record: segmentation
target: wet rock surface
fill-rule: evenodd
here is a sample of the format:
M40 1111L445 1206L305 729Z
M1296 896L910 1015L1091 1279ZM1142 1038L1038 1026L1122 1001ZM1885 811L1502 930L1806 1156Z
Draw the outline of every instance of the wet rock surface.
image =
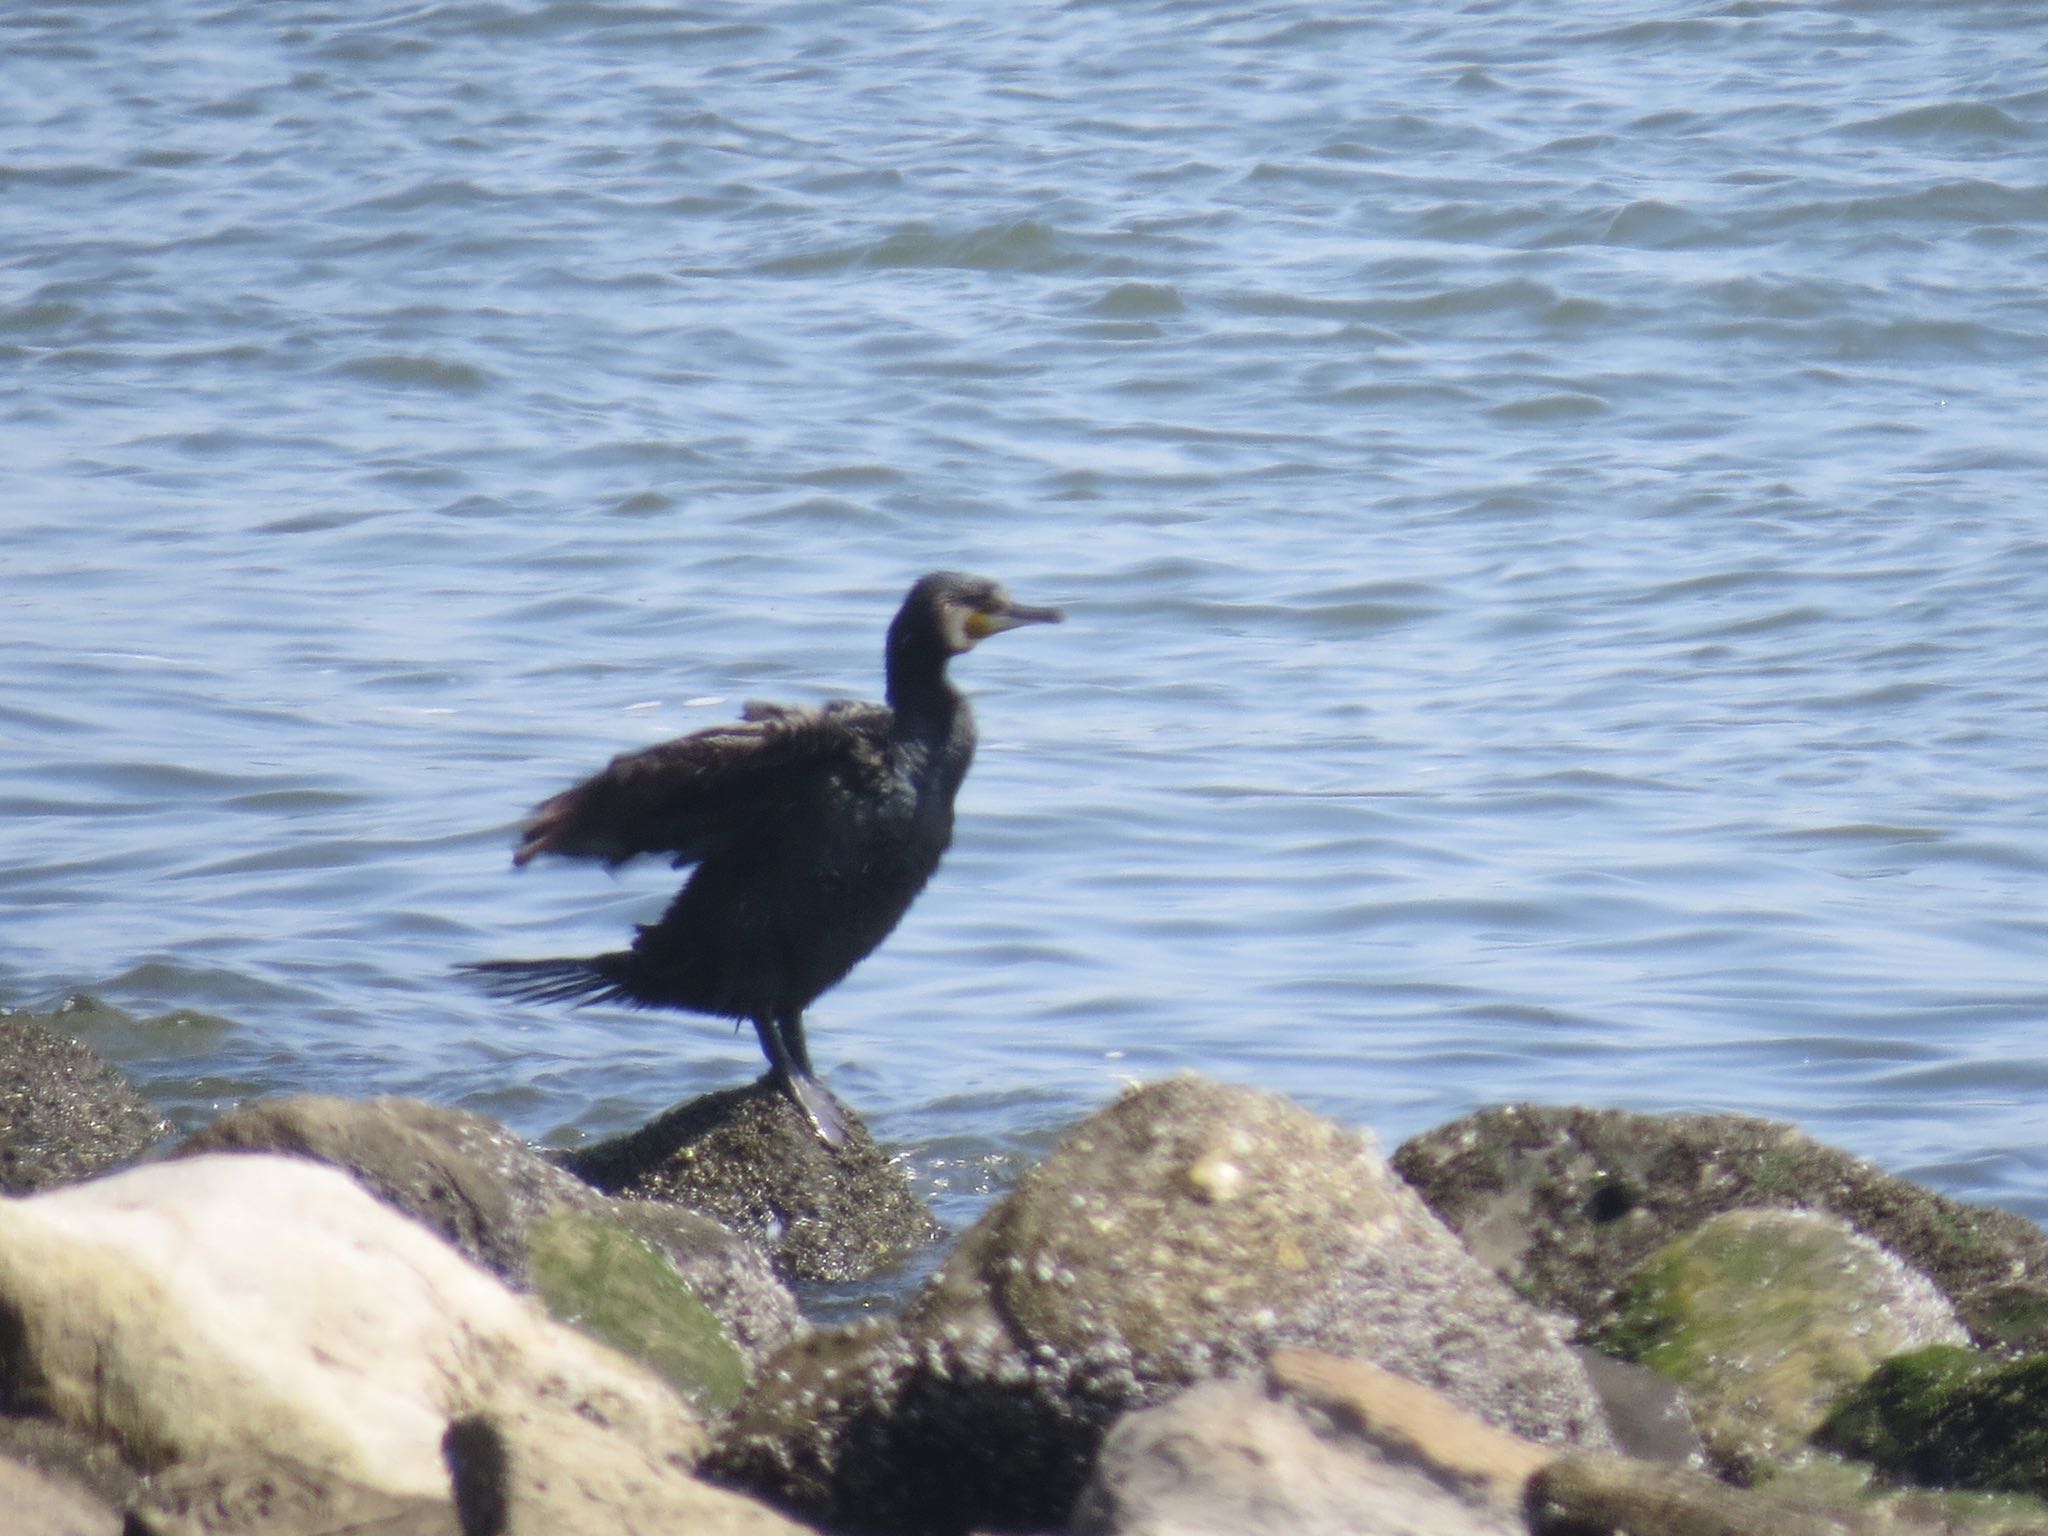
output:
M1781 1123L1734 1115L1671 1115L1524 1105L1488 1110L1413 1138L1395 1153L1395 1166L1480 1258L1536 1303L1590 1323L1606 1312L1620 1283L1657 1249L1715 1215L1741 1208L1804 1208L1833 1214L1935 1281L1978 1344L2016 1354L2048 1347L2048 1233L2013 1213L1959 1202L1887 1173Z
M1553 1444L1608 1444L1594 1393L1550 1321L1512 1295L1453 1240L1361 1136L1266 1095L1185 1078L1135 1091L1086 1123L971 1231L898 1322L814 1337L777 1356L727 1427L714 1460L720 1473L823 1522L875 1530L940 1531L1056 1524L1066 1516L1110 1419L1195 1382L1260 1368L1271 1349L1292 1343L1372 1359L1436 1388L1481 1416Z
M44 1014L0 1014L0 1194L21 1195L74 1182L137 1159L171 1134L171 1128L118 1072L87 1047L64 1032L67 1020L86 1005Z
M746 1087L714 1093L681 1105L638 1130L562 1156L562 1165L600 1191L633 1199L672 1202L706 1214L765 1249L780 1273L798 1280L843 1281L864 1278L888 1269L939 1234L929 1209L852 1110L845 1109L850 1138L844 1147L828 1148L785 1094L766 1078Z

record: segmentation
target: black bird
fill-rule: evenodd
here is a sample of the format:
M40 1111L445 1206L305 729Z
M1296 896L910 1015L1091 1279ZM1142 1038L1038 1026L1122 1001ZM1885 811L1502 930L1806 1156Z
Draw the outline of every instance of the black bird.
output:
M641 925L630 949L583 958L491 961L463 967L498 995L528 1001L674 1008L753 1022L774 1075L829 1144L841 1144L846 1131L836 1106L814 1075L803 1032L804 1010L886 939L927 882L951 840L955 799L977 741L971 709L946 676L947 662L996 632L1063 618L1056 609L1021 605L986 578L940 571L916 581L887 630L886 705L839 699L811 709L749 702L741 720L616 757L602 771L539 805L523 826L515 867L544 853L598 859L613 867L643 853L661 853L694 870L657 923Z

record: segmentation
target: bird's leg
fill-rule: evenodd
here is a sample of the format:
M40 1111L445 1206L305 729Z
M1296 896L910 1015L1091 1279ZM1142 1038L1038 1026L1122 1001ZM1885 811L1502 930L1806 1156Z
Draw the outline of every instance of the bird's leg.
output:
M773 1075L792 1100L803 1110L821 1139L835 1148L846 1143L848 1132L837 1103L811 1069L799 1012L772 1018L758 1018L753 1021Z
M780 1015L775 1024L789 1060L799 1075L811 1078L815 1075L809 1058L801 1011Z

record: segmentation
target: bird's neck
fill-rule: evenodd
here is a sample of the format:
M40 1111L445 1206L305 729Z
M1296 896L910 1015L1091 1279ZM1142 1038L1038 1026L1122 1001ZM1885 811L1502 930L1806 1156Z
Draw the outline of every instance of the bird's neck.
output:
M887 670L886 697L901 733L948 735L964 704L964 699L946 676L944 656L891 654Z

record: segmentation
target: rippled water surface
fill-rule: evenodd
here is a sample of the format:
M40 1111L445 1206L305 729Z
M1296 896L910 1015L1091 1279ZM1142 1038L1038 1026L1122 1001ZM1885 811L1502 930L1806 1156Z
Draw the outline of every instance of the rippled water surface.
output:
M882 626L912 576L939 565L990 572L1071 621L997 639L958 665L984 730L954 854L898 934L811 1016L819 1063L959 1222L1119 1083L1189 1068L1282 1091L1394 1139L1485 1103L1517 1098L1771 1113L1962 1194L2048 1215L2043 656L2048 656L2048 10L2009 3L1641 3L920 5L29 1L0 13L0 1001L40 1006L82 987L140 1013L211 1013L96 1040L185 1119L263 1090L394 1091L477 1107L556 1142L608 1132L758 1068L754 1043L713 1021L496 1005L450 974L465 959L610 948L666 899L667 870L507 869L510 825L529 804L621 749L723 719L744 699L876 693Z

